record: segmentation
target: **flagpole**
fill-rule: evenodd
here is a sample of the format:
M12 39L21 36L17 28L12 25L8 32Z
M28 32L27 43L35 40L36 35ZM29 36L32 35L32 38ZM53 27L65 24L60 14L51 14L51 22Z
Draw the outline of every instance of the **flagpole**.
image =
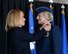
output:
M29 9L29 32L33 34L34 32L33 8L32 7L33 7L33 4L32 4L33 0L30 3L29 7L31 8ZM31 16L32 16L32 17ZM32 21L31 21L32 20ZM32 22L32 23L31 23Z
M34 32L34 26L33 13L33 7L32 9L33 5L33 3L32 5L33 0L29 0L30 4L29 15L29 31L32 35ZM36 48L35 43L37 42L34 41L29 43L30 45L31 54L36 54Z
M33 15L33 8L32 10L33 5L31 1L30 6L30 8L32 12Z
M51 10L53 9L52 4L54 1L53 0L49 0L50 6L49 6Z
M54 7L53 9L52 3L54 3L54 0L49 0L50 6L49 6L52 11L53 11ZM53 27L54 25L54 17L52 22L51 23ZM53 16L53 13L52 14Z
M62 32L61 30L62 34L62 48L61 51L62 49L61 53L63 54L67 54L67 37L66 28L65 15L65 11L64 13L65 6L63 4L61 7L62 9L62 13L61 11L62 17L62 27L61 25L62 29Z
M60 12L64 15L65 15L64 8L65 10L65 6L63 5L60 7L62 8L62 12Z

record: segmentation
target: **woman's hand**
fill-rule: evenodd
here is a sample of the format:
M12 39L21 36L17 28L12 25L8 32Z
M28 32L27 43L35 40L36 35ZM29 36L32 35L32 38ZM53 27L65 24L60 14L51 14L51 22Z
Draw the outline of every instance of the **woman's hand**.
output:
M44 24L43 24L41 28L40 27L40 31L43 27L46 31L50 31L51 29L51 23L49 22Z

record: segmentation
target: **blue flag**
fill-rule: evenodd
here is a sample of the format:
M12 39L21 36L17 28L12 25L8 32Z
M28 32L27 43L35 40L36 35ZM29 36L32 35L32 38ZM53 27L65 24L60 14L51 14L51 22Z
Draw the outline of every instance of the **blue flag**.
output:
M61 29L62 37L62 48L61 51L62 49L61 53L63 54L67 54L67 38L66 29L65 16L63 12L62 14L62 20L61 27L62 31ZM64 11L64 10L63 9L63 11Z
M34 22L32 9L30 9L29 12L29 33L33 34L34 32ZM35 40L34 42L30 42L30 44L31 54L36 54L35 44Z
M34 25L33 14L31 8L29 11L29 31L30 33L34 33Z
M68 54L68 43L67 45L67 54Z

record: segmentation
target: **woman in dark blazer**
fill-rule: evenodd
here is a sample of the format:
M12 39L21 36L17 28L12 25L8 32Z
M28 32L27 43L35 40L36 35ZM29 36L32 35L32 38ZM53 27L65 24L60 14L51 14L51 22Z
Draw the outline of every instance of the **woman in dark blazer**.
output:
M24 27L25 23L24 12L23 12L20 10L11 10L8 14L6 20L6 22L5 29L7 33L7 38L8 36L7 40L8 38L8 45L9 47L8 48L11 48L11 53L9 53L9 49L8 50L8 54L31 54L30 49L29 42L32 41L38 40L42 38L44 38L44 36L46 33L45 29L39 30L40 31L35 34L32 34L28 33Z
M46 7L39 7L36 9L37 15L36 19L38 20L38 24L42 25L41 29L44 28L45 28L47 35L45 35L45 38L41 39L36 42L36 48L37 52L36 50L37 54L61 54L61 33L59 28L57 27L59 26L54 25L53 17L53 13L52 10Z

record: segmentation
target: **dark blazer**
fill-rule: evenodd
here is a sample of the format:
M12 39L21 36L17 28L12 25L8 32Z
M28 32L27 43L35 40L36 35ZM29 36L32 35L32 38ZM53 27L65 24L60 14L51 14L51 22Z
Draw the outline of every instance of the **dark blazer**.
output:
M36 50L37 54L62 54L60 53L61 51L61 33L59 28L55 25L56 26L52 26L52 28L50 32L48 33L50 33L48 37L47 38L45 34L45 38L41 39L40 40L36 42L36 48L37 52Z
M26 54L31 54L29 46L29 42L32 41L39 40L40 38L44 38L43 34L44 36L46 32L43 28L41 31L39 30L40 31L35 34L31 34L27 32L24 28L14 27L15 28L10 28L12 29L8 30L7 34L8 38L7 37L8 41L8 48L9 48L11 48L11 50L9 51L9 49L8 50L8 54ZM12 52L10 53L10 51Z

